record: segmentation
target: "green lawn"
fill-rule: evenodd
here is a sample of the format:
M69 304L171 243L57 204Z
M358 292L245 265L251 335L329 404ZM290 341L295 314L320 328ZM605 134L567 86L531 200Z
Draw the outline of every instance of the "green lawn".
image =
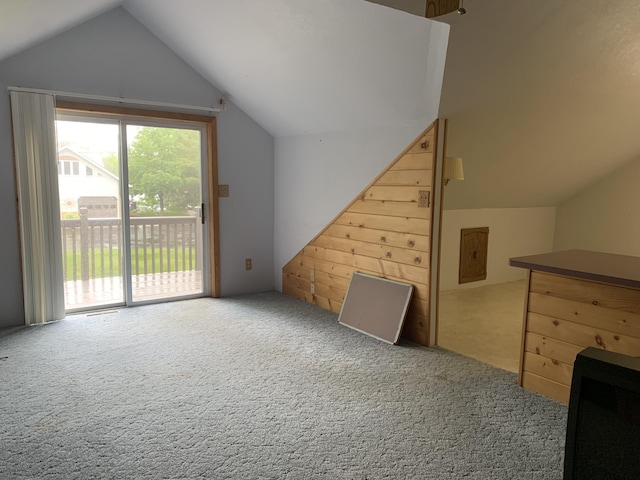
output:
M196 256L194 248L190 252L186 249L183 265L182 248L162 249L162 255L159 249L152 251L148 248L146 252L146 273L145 269L145 253L143 249L132 250L132 271L133 275L156 272L156 273L169 271L169 254L171 255L170 262L170 271L194 270L196 265ZM90 251L89 266L89 275L93 278L100 278L120 275L120 252L118 248L107 249L101 250L94 250L92 257ZM64 259L66 267L65 272L65 281L74 280L74 256L72 251L68 251ZM75 258L76 266L75 279L81 279L81 269L80 252L75 252ZM155 268L152 267L155 261Z

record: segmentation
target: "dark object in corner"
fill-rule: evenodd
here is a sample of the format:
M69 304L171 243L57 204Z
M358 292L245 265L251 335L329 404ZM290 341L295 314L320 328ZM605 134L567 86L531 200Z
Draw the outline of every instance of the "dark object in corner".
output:
M577 354L574 366L568 411L564 474L564 480L607 479L640 479L640 359L621 354L590 347Z
M426 18L433 18L450 13L457 11L461 8L464 10L460 4L460 0L427 0L426 5Z

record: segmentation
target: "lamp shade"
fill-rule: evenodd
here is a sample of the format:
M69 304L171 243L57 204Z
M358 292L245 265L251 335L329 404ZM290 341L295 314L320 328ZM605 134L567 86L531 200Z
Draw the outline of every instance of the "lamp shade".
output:
M446 157L445 161L444 170L444 180L464 180L463 162L461 157Z

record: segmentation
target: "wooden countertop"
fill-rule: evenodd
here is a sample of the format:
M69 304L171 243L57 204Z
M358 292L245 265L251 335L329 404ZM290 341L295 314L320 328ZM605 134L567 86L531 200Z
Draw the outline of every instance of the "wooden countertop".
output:
M561 275L635 288L640 288L640 258L636 257L583 250L570 250L543 254L511 258L508 263L512 266Z

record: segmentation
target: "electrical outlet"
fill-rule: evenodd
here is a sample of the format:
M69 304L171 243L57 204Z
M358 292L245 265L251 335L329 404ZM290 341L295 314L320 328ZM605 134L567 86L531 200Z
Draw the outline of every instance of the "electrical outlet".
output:
M245 258L245 269L247 270L251 270L252 268L252 260L251 258L247 258L246 260Z

